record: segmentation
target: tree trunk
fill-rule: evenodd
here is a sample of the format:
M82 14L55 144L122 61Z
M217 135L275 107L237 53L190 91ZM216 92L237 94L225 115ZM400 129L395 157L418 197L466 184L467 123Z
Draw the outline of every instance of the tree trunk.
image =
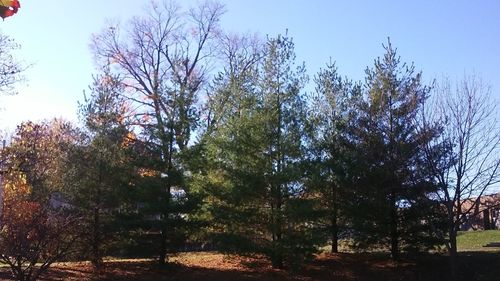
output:
M458 260L457 245L457 230L453 225L450 229L449 234L449 256L450 270L450 274L451 280L456 280L457 274L457 270L458 266L457 264Z
M398 224L397 210L396 201L396 193L393 188L391 192L390 197L390 227L391 249L391 258L396 261L399 257L398 230L397 232Z
M338 228L336 222L336 216L333 220L332 218L332 230L331 236L332 242L332 247L331 252L334 253L338 253ZM335 221L334 223L333 221L334 219Z
M100 218L101 204L101 200L102 190L100 186L103 182L103 171L104 173L103 165L103 161L99 160L98 166L99 166L98 182L98 186L96 192L95 203L93 213L93 226L92 249L92 261L91 261L95 271L97 272L101 269L102 263L102 259L100 250L101 242L101 222Z
M284 265L283 256L283 251L282 246L281 235L276 235L276 240L273 241L273 247L271 255L270 254L271 259L272 267L276 269L282 269Z
M168 193L166 201L167 206L164 207L167 209L165 209L163 214L161 230L160 237L161 240L160 243L159 264L162 265L166 264L168 258L167 253L167 244L169 223L170 203L170 187L166 189Z
M338 208L335 187L332 187L332 204L331 225L331 241L332 245L331 252L334 253L338 253Z
M94 269L98 271L101 267L102 263L101 259L100 246L101 235L100 232L100 212L99 207L94 207L93 226L92 252L92 264L94 267Z
M276 212L277 216L276 223L276 237L275 246L277 243L277 248L273 254L274 255L272 263L273 267L279 269L283 268L284 259L283 256L283 247L282 243L283 233L283 221L282 214L283 196L282 181L281 178L276 186L276 192L275 196L276 202ZM280 89L278 85L277 92L277 101L276 105L277 109L277 119L276 144L276 169L274 175L282 176L281 174L283 170L283 153L281 144L282 114L282 104L280 94ZM279 80L279 74L278 76L278 82Z
M273 226L274 230L273 237L273 252L271 256L271 260L273 268L283 269L283 253L282 240L283 236L282 227L282 213L281 215L282 209L281 186L276 187L276 203L275 217L274 221L275 225Z
M170 180L166 177L166 186L167 184L166 193L166 197L165 202L166 206L164 206L162 222L160 238L161 239L160 243L159 264L163 265L167 262L168 258L167 251L167 243L169 227L169 216L171 211L170 207L171 191L171 185ZM170 173L171 169L168 169L168 175L172 174Z
M158 261L160 265L164 265L166 263L167 253L167 229L166 225L162 227L162 228L160 236L161 241L160 242L160 248L159 259Z
M280 249L280 252L278 253L273 254L273 257L271 261L272 263L272 267L276 269L283 269L283 257Z

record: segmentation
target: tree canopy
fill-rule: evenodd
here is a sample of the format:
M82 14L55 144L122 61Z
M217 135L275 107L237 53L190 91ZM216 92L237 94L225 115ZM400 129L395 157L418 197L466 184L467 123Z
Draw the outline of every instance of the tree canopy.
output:
M79 126L63 120L22 122L0 150L0 261L8 265L18 280L37 280L53 262L65 259L90 259L98 277L105 256L154 258L163 266L175 252L193 250L213 250L266 257L274 268L298 269L329 245L333 255L344 250L366 251L374 249L389 253L396 263L404 253L418 253L448 247L453 266L457 257L457 232L477 213L482 197L500 180L500 132L488 88L474 77L464 79L454 90L448 82L427 84L413 63L405 63L389 40L383 46L383 54L366 68L363 82L344 77L331 58L310 80L304 63L297 58L294 40L287 32L264 38L255 35L230 33L220 26L226 8L218 2L205 1L187 9L171 1L153 2L144 13L124 23L111 24L93 35L90 46L97 66L92 82L79 104ZM7 36L0 35L0 93L13 94L25 68L10 53L19 46ZM21 6L17 0L0 0L0 17L13 16Z

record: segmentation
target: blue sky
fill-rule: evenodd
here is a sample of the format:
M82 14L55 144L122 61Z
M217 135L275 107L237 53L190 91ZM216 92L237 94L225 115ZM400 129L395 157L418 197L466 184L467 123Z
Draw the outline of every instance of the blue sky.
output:
M445 76L458 80L466 73L475 73L491 85L498 102L500 95L500 1L492 0L474 1L454 0L391 1L387 0L373 1L266 0L230 1L220 1L226 5L227 13L223 16L222 24L225 29L235 32L250 32L273 36L286 30L294 38L298 61L304 61L311 76L331 58L336 61L341 73L353 79L363 79L364 69L373 63L374 58L383 54L382 44L390 37L393 45L397 47L403 61L414 62L418 70L422 70L426 81ZM90 36L105 27L106 19L119 19L124 22L134 15L140 15L149 1L131 0L62 0L56 1L22 0L18 14L0 23L0 30L13 38L22 45L22 49L15 53L17 57L34 65L26 74L27 83L18 86L19 95L10 97L0 97L0 128L10 130L21 121L57 117L76 120L77 105L91 81L91 76L95 71L92 55L88 47ZM191 5L197 1L177 1L185 6Z

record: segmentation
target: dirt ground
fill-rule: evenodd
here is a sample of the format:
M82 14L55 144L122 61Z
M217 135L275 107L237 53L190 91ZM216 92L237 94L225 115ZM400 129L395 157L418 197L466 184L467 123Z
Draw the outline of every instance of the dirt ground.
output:
M201 280L205 281L244 280L383 280L402 280L406 281L429 280L448 280L446 272L448 265L446 257L439 255L428 255L410 258L404 258L398 263L394 263L384 254L358 254L348 253L334 255L326 254L321 255L298 272L273 269L267 259L225 255L217 253L190 253L180 255L171 259L171 263L162 267L158 266L154 261L146 260L123 260L107 261L101 273L97 275L92 272L92 268L88 262L76 263L63 263L55 265L41 280L139 280L156 280L181 281ZM459 272L459 280L500 281L500 253L461 253ZM9 273L6 268L1 268L0 273L0 280L10 280Z

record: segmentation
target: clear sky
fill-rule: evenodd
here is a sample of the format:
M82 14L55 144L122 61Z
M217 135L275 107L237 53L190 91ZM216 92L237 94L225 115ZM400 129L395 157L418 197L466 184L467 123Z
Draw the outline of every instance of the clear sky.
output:
M294 38L298 60L304 61L311 76L331 58L337 62L340 73L354 79L362 79L365 67L372 64L374 58L383 54L382 44L390 37L393 45L397 47L403 61L414 62L418 70L422 70L426 81L445 75L457 80L466 73L475 73L492 86L497 102L500 94L500 1L494 0L471 1L467 0L373 1L307 0L227 0L221 2L226 5L227 13L223 16L222 24L225 29L236 32L256 32L263 36L284 33L287 28L290 34ZM76 120L77 104L91 81L91 75L95 72L92 55L88 47L91 34L99 31L105 27L106 19L119 19L124 22L132 16L142 14L149 0L61 0L55 1L21 0L21 8L17 14L0 23L0 31L14 38L23 47L15 56L34 65L26 73L27 83L18 87L19 95L10 97L0 97L0 129L12 129L21 121L57 117ZM177 1L187 7L197 1Z

